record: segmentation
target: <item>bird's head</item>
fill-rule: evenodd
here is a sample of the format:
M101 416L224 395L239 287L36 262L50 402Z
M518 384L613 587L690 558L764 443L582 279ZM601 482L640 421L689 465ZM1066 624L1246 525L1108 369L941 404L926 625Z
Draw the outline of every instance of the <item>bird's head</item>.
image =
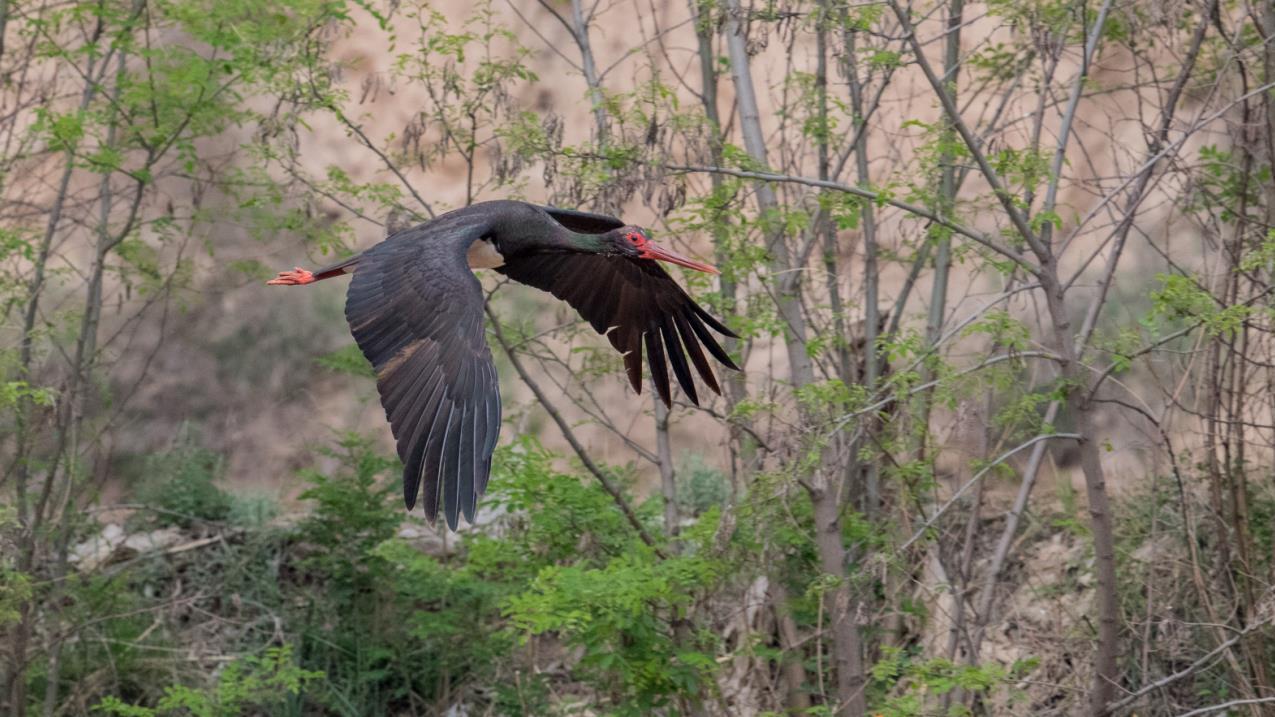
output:
M607 233L607 246L604 253L625 257L663 261L683 266L695 270L716 274L721 273L714 266L691 259L654 243L644 229L636 226L625 226Z

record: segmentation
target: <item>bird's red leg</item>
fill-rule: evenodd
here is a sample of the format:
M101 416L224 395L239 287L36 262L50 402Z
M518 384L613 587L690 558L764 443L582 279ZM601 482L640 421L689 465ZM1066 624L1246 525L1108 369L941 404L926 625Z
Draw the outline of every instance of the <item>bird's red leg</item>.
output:
M302 285L312 283L318 280L312 272L296 266L293 270L280 272L275 278L267 282L267 285Z
M279 272L275 278L267 282L268 285L303 285L345 274L353 274L358 265L360 257L356 255L345 259L335 264L320 269L314 272L298 267L290 271Z
M316 273L297 267L290 271L279 272L275 278L267 282L267 285L303 285L352 272L352 265L320 271Z

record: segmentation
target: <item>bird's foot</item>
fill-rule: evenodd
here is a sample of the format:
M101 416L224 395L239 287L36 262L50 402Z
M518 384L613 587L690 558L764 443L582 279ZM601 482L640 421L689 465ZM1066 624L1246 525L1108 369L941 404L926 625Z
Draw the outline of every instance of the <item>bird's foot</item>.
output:
M279 272L277 277L267 282L267 285L302 285L312 283L316 281L316 279L312 272L295 266L294 270Z

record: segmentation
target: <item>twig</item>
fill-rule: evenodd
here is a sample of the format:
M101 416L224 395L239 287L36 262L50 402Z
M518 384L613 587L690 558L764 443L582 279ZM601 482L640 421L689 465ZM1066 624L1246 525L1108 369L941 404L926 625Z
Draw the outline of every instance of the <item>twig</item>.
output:
M435 218L436 214L429 203L420 195L412 184L402 173L397 166L363 131L361 127L350 120L340 108L333 104L328 108L344 126L357 136L361 143L379 157L384 165L399 179L402 184L421 205L426 211L430 218Z
M1130 706L1145 695L1186 677L1208 666L1219 656L1253 632L1271 623L1274 616L1269 616L1264 619L1247 626L1233 637L1224 642L1185 668L1143 687L1135 692L1107 706L1107 712L1111 713ZM1207 711L1216 711L1226 705L1220 707L1206 708ZM1206 712L1198 710L1189 714L1202 714ZM1226 703L1230 705L1241 703Z
M792 175L741 170L723 167L676 165L664 165L665 169L676 172L689 172L712 173L770 182L791 183L839 191L890 205L945 227L982 245L1011 260L1033 275L1038 275L1039 269L1027 261L1020 252L997 242L988 235L971 228L944 218L923 207L889 197L877 192L839 182Z
M1105 0L1099 11L1098 16L1090 33L1081 62L1081 67L1075 78L1067 106L1062 117L1059 135L1042 210L1042 214L1052 213L1055 209L1058 191L1062 180L1062 172L1066 156L1066 151L1072 131L1072 125L1077 112L1096 49L1104 27L1106 17L1112 4L1112 0ZM1046 221L1041 230L1041 239L1044 244L1049 245L1053 225L1051 222Z
M898 548L896 552L902 552L919 540L938 519L957 502L967 489L981 479L988 472L1021 450L1043 441L1060 438L1064 439L1083 440L1083 435L1072 433L1056 433L1039 435L998 456L995 460L981 469L956 491L943 506L927 519L913 535Z
M909 388L907 396L915 395L935 387L944 382L970 374L999 363L1016 359L1027 358L1041 358L1056 362L1061 361L1057 355L1042 351L1027 351L1003 354L991 357L973 366L942 378L928 381ZM834 427L839 430L852 420L856 418L881 409L898 400L900 396L888 396L876 402L847 414Z
M945 84L928 61L906 10L895 0L889 0L889 5L898 19L902 30L912 46L915 61L923 72L949 118L953 128L957 131L988 185L999 201L1012 224L1042 262L1050 258L1050 253L1030 226L1025 216L1016 204L1016 199L1005 188L998 173L994 170L981 148L981 144L964 121Z
M1275 697L1263 697L1265 698L1238 699L1215 705L1194 710L1177 716L1180 717L1196 717L1221 711L1226 710L1232 707L1247 705L1275 703Z

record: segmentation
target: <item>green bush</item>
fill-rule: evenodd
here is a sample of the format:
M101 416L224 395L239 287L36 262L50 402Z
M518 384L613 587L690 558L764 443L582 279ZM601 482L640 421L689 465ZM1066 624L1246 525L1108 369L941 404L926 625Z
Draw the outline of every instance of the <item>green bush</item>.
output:
M223 460L220 455L199 445L197 435L189 425L183 425L172 445L167 451L149 456L142 463L143 479L136 498L139 502L153 509L137 516L139 520L157 527L168 526L188 527L197 522L218 522L226 520L230 515L232 508L232 497L215 485L223 467Z
M501 449L490 501L511 511L502 537L476 536L469 542L467 569L492 580L515 578L502 605L509 622L507 633L523 642L547 635L582 651L579 663L571 667L570 679L583 681L596 691L598 705L608 705L609 713L637 715L705 698L711 691L715 644L712 636L679 634L678 624L691 607L695 595L714 586L725 570L723 562L707 556L718 513L713 510L685 534L686 552L663 560L641 541L597 481L559 472L553 466L553 455L526 436L510 447Z
M880 717L920 717L924 715L940 714L933 709L933 698L949 694L958 689L979 697L987 696L998 690L1006 691L1011 704L1021 705L1022 696L1015 686L1027 674L1036 667L1037 661L1033 659L1018 661L1007 667L996 664L982 665L959 664L943 658L923 658L919 651L886 647L882 656L871 668L871 691L877 693L874 701ZM970 714L967 707L956 703L944 714L956 716Z
M676 496L679 507L683 513L695 516L702 514L712 508L722 506L729 496L730 488L727 476L720 470L706 462L703 455L696 453L688 454L677 473Z
M337 450L323 450L324 454L338 459L341 467L336 474L330 476L311 469L302 471L302 476L310 487L299 496L311 505L310 513L297 527L296 537L302 546L304 555L301 564L307 571L324 577L327 596L343 603L360 598L363 593L376 590L382 582L386 566L374 553L376 547L393 536L404 518L402 510L390 502L397 494L398 462L375 452L367 439L354 435L341 437Z
M295 580L291 625L300 638L300 663L328 674L323 701L339 711L356 714L387 714L409 710L418 702L444 709L450 701L466 698L475 688L500 683L495 677L513 641L501 631L499 601L507 589L503 581L493 580L467 568L462 559L445 564L394 537L404 520L421 520L404 512L399 497L400 464L375 452L367 440L353 435L342 438L338 450L328 453L339 460L339 469L329 476L312 470L302 472L310 487L300 496L313 507L295 531Z
M604 565L609 559L632 550L639 541L610 496L599 487L596 481L563 474L553 466L555 457L533 438L525 436L509 446L500 448L493 462L494 472L484 504L506 510L504 536L499 538L476 535L466 541L470 564L484 576L523 583L532 579L542 566L566 564Z
M177 685L168 686L155 708L129 704L115 697L106 697L94 708L99 712L120 717L153 717L189 715L196 717L236 717L251 711L263 710L273 712L302 691L306 684L323 677L322 673L301 668L296 664L290 646L265 649L263 654L241 658L231 663L221 672L215 685L203 689Z
M559 469L558 458L528 436L500 449L485 504L506 511L490 530L456 535L446 554L431 554L398 535L402 523L422 520L404 512L399 498L400 464L357 435L344 436L325 454L336 466L330 471L304 469L306 516L291 527L267 522L271 502L226 501L214 484L220 461L186 434L172 449L146 460L175 483L151 495L163 499L159 522L188 526L216 519L226 522L220 539L195 550L128 562L110 576L68 582L65 619L94 623L93 637L64 648L60 678L68 694L77 685L95 685L97 711L127 717L248 714L440 714L460 702L494 715L548 714L562 708L553 697L563 682L588 691L587 701L614 715L683 709L712 695L718 647L715 635L687 630L698 596L711 594L732 570L711 550L720 511L711 507L681 534L681 547L662 559L642 541L595 479ZM210 677L208 662L173 663L163 656L197 645L199 655L248 655ZM547 672L536 662L536 644L566 646L579 654ZM659 535L658 510L639 510L651 533ZM43 693L43 671L34 669L29 682L32 694ZM187 585L199 585L199 592L184 603Z

